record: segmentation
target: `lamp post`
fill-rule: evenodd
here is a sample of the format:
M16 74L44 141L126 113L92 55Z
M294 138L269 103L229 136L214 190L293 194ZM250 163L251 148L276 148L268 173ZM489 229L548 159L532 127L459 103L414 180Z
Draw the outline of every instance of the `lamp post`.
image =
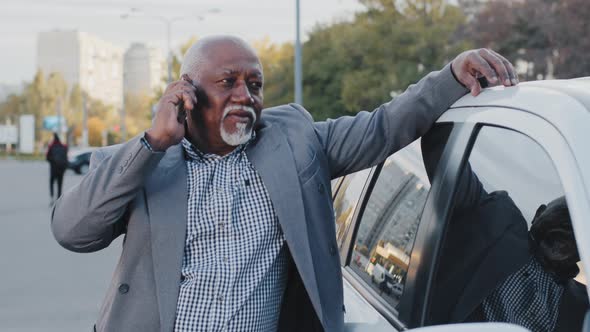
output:
M171 45L171 28L173 22L191 18L190 16L177 17L169 18L161 16L155 16L151 18L160 19L166 25L167 47L167 84L170 84L172 81L172 63L173 55ZM197 15L196 19L200 21L204 18Z
M194 19L200 21L204 19L204 17L199 15L193 15L173 17L169 17L157 15L141 15L142 11L140 8L130 8L129 12L120 15L121 19L126 19L134 17L139 18L155 19L164 23L166 27L167 58L167 84L172 83L172 64L173 54L171 44L171 31L173 23L181 20ZM125 93L123 87L123 104L121 112L122 121L121 125L123 140L126 140L125 109ZM219 13L220 9L215 8L205 11L208 13ZM140 15L134 15L139 13Z
M295 54L295 83L294 81L295 89L295 103L302 105L303 102L302 97L302 62L301 58L302 54L301 50L300 33L300 0L296 0L296 31Z
M170 84L172 80L172 62L173 54L171 46L171 29L173 23L181 20L194 19L200 21L204 19L204 17L200 15L193 15L173 17L169 17L157 15L153 15L135 16L132 14L137 13L142 11L137 8L131 8L129 13L122 14L121 17L123 19L127 19L133 17L141 17L158 20L164 23L166 27L167 53L167 83ZM206 11L208 13L218 13L221 11L217 8L213 8Z

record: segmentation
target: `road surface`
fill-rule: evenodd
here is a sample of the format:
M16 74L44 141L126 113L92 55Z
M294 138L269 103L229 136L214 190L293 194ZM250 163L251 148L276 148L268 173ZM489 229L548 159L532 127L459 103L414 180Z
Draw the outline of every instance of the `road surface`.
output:
M47 163L41 162L0 160L0 332L70 332L91 331L121 249L121 239L117 239L110 247L97 253L85 254L72 253L59 246L50 232L50 216L48 180L49 171ZM67 170L64 182L64 190L77 184L82 177Z

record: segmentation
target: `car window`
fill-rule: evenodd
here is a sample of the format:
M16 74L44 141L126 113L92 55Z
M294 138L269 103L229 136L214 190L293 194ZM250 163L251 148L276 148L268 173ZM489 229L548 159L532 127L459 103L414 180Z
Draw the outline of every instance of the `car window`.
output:
M585 287L572 279L578 274L576 265L577 251L563 189L553 162L540 145L523 134L503 128L484 126L479 131L467 162L462 168L453 200L453 209L448 220L437 263L427 321L431 324L454 323L468 321L497 321L517 324L532 330L554 330L558 324L563 324L561 302L573 303L574 310L566 309L569 323L581 325L587 302ZM425 140L422 149L425 156L438 150L433 140L427 145Z
M331 180L331 190L333 194L336 194L337 192L338 186L340 182L342 179L342 177L334 179Z
M334 199L334 209L336 225L336 235L339 248L341 248L355 212L360 197L370 172L370 169L366 169L348 175L343 178L335 198Z
M417 141L404 149L391 156L385 161L359 221L359 226L355 235L350 267L378 297L384 300L391 308L395 309L403 293L408 265L420 218L430 187Z

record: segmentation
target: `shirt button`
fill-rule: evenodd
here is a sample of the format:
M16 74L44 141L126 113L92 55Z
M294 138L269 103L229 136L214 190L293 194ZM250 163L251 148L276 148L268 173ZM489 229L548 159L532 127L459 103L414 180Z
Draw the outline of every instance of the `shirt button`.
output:
M323 194L325 190L324 187L324 186L321 182L318 186L318 192L321 194Z
M217 297L218 302L223 302L223 296L222 295L218 295L218 299Z
M124 283L120 285L118 289L119 293L124 294L128 293L129 289L129 285Z
M228 263L229 259L228 257L224 257L223 260L225 263Z
M224 229L225 225L225 223L224 222L220 222L219 224L219 228L222 229Z

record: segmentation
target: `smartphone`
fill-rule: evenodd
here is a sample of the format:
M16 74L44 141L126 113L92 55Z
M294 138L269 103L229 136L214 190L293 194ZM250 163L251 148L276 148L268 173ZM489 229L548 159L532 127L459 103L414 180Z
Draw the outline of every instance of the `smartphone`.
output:
M194 106L197 110L204 107L208 106L208 98L204 90L200 88L201 87L195 85L196 90L195 93L197 100L197 105ZM176 106L177 110L177 120L180 124L184 124L186 120L187 113L185 109L184 108L184 103L181 103ZM191 84L193 84L192 81Z
M478 77L477 79L482 89L489 87L489 83L485 76L480 76L482 77Z
M181 104L176 105L177 113L177 120L179 124L184 124L186 120L186 115L187 117L186 111L184 108L184 103L179 103Z

